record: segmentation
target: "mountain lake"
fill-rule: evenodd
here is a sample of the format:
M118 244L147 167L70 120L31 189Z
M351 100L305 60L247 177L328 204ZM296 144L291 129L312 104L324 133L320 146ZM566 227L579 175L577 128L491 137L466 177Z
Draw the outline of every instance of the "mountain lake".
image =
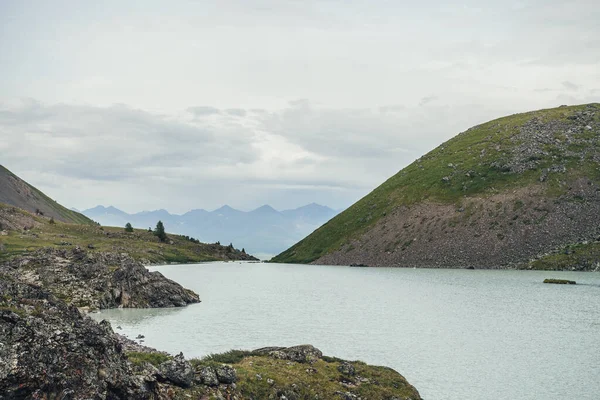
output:
M232 349L252 349L269 346L315 345L326 355L391 367L406 377L427 400L503 400L599 399L600 395L600 273L528 271L375 268L228 262L149 267L199 294L203 303L175 309L114 309L91 314L94 319L110 321L115 331L133 339L140 334L145 336L143 344L174 354L181 352L189 359ZM559 278L577 281L577 285L554 285L541 283L546 278Z

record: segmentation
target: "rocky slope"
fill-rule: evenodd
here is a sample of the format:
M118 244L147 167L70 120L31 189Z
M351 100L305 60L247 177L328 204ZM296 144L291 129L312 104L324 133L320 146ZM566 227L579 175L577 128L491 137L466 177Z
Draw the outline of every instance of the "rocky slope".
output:
M0 165L0 203L8 204L39 215L48 219L53 218L58 221L81 224L93 224L92 220L82 214L68 209L59 204L34 187L24 181L4 167Z
M71 250L59 249L42 249L28 255L15 258L0 266L0 272L22 282L42 287L70 304L88 309L100 309L121 307L128 308L180 307L200 301L197 294L166 278L158 272L150 272L139 262L125 254L103 253L90 253L77 247Z
M275 257L273 261L378 266L568 269L591 270L600 269L600 227L597 223L600 213L600 104L563 107L509 116L474 127L448 141L402 170L361 200L291 248ZM572 252L580 252L582 257L574 257ZM568 262L561 254L569 254Z

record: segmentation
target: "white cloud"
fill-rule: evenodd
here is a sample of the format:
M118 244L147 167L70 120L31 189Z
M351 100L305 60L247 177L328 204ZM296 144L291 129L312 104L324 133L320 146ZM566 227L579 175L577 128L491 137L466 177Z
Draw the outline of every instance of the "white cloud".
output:
M318 200L334 207L346 206L423 153L462 130L492 118L512 113L570 103L599 102L600 60L600 9L594 0L559 1L527 0L511 3L468 0L460 4L444 0L412 5L388 1L318 1L240 0L183 2L171 7L160 1L126 2L111 0L96 3L61 0L52 3L0 2L0 95L6 100L0 108L0 144L1 162L70 205L82 208L108 202L134 211L143 208L214 208L224 203L249 208L268 202L282 209ZM16 98L38 99L13 103Z

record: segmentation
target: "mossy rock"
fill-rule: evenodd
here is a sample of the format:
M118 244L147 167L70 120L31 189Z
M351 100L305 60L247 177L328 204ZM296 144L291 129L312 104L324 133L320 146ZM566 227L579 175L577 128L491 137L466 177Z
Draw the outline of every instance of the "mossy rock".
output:
M576 281L567 280L561 279L546 279L542 282L544 283L553 284L576 284Z
M421 400L418 392L402 375L388 367L371 366L359 361L345 361L338 358L323 356L319 350L309 345L303 345L286 348L278 347L265 348L252 351L233 350L222 354L213 354L200 360L189 360L198 374L206 367L219 368L224 361L235 370L237 378L235 388L220 386L221 393L226 393L241 399L263 399L274 398L301 399L341 399L345 398ZM182 395L211 394L218 389L199 385L178 393ZM298 354L311 354L315 357L298 358Z

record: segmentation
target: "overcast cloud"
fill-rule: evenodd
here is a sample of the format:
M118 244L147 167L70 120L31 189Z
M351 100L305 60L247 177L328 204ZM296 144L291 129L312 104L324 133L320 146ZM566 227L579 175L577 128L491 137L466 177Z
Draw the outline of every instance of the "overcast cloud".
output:
M0 3L0 163L68 206L80 208L111 204L128 211L164 208L177 213L194 208L215 208L226 203L246 210L268 203L281 210L315 201L335 208L346 207L422 154L472 125L511 113L561 105L600 101L600 7L596 1L427 1L418 3L401 1L259 0L105 2L7 0Z

